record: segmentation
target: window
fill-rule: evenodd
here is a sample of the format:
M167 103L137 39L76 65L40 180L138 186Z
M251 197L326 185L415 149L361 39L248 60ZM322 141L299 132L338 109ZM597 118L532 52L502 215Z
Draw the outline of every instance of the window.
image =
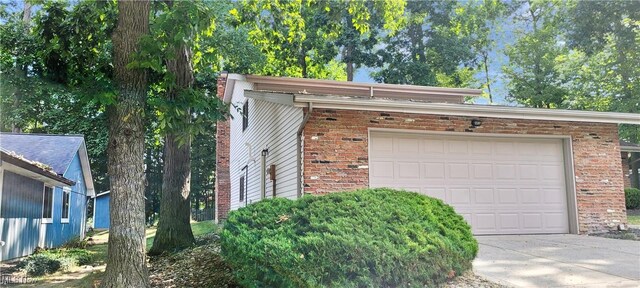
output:
M62 202L62 213L61 222L64 223L69 223L69 214L70 196L71 192L70 189L65 187L63 190L62 197L63 195Z
M52 223L53 209L53 188L48 186L44 186L43 209L42 219L42 223Z
M249 118L248 111L248 100L244 102L242 109L242 130L244 131L247 129L248 125L248 116Z

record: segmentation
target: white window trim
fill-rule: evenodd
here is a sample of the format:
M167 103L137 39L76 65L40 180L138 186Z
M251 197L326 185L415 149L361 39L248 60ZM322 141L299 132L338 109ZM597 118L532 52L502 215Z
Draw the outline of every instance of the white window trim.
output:
M61 223L66 224L64 223L69 223L70 212L71 206L71 191L70 187L64 187L62 193L62 197L61 201L62 205L61 212ZM68 203L69 207L67 213L67 218L63 218L62 215L64 211L64 201L65 193L68 193L69 197L69 201Z
M51 188L52 192L51 205L51 218L42 218L42 224L49 224L53 223L54 207L55 207L54 202L55 204L54 198L55 200L55 187L44 184L43 187L43 200L42 205L43 209L42 213L43 215L44 211L45 205L44 207L45 201L45 191L47 187ZM42 217L44 215L40 216Z

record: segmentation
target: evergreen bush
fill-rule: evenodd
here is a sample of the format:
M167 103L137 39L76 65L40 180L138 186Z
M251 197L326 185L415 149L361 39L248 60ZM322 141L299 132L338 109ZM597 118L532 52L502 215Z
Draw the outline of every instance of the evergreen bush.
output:
M640 189L634 188L626 188L625 191L625 204L627 209L636 209L640 208Z
M224 259L230 264L239 283L247 287L413 287L436 286L454 275L458 275L471 268L471 264L477 253L478 246L467 223L449 206L437 199L410 192L382 188L329 194L324 196L307 196L294 201L281 198L265 200L231 212L221 234L221 248Z

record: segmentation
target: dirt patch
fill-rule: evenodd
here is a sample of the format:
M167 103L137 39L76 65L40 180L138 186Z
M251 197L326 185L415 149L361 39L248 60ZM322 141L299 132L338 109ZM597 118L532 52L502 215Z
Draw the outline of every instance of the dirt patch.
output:
M629 240L640 241L640 229L632 228L630 228L626 231L612 231L604 233L599 233L589 234L589 236L593 236L600 237L615 239Z

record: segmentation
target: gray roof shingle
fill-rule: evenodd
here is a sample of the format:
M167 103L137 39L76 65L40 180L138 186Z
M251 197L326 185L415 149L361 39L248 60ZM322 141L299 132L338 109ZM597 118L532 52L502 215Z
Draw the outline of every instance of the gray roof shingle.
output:
M83 135L61 135L39 134L0 133L0 149L11 151L27 159L49 165L53 169L56 174L63 175L73 159L78 150L84 141Z

